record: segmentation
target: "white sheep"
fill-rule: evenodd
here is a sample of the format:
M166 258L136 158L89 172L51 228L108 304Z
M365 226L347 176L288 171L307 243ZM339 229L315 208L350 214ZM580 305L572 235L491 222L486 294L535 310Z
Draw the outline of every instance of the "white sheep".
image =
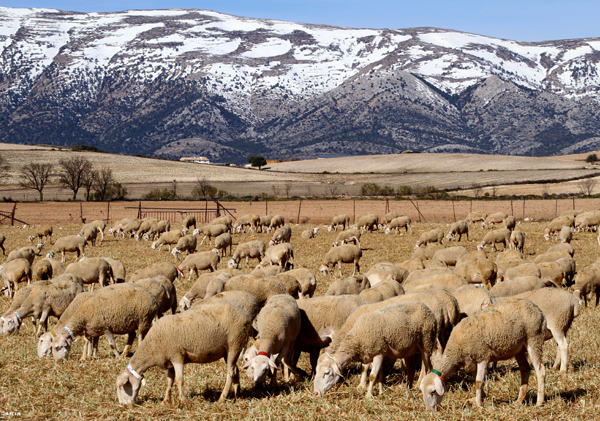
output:
M147 267L139 269L134 272L130 278L129 282L134 282L135 280L147 278L152 278L160 276L164 276L172 282L173 282L181 276L184 277L183 272L171 263L165 262L160 262L151 265Z
M295 278L299 283L301 287L299 294L300 299L313 297L316 288L317 282L316 275L312 270L305 268L299 268L287 271L286 274Z
M343 279L338 279L332 282L325 294L326 296L333 295L337 295L360 294L364 290L371 288L371 285L368 278L366 276L359 274Z
M411 218L408 216L400 216L390 221L385 230L385 233L388 234L395 228L398 235L400 232L400 228L405 228L405 234L408 234L409 229L412 234L411 222Z
M213 225L214 224L209 224L204 226L199 229L194 230L193 235L205 234L200 244L202 245L207 236L209 240L209 244L212 244L212 238L217 237L222 234L230 231L229 227L223 224L219 224Z
M503 222L508 216L509 215L504 212L498 212L487 216L487 217L483 223L481 224L481 228L484 229L489 225L493 225L503 223Z
M496 250L496 244L501 242L506 250L510 243L510 238L511 232L507 229L503 229L497 229L487 233L477 247L477 250L482 250L487 246L485 245L491 244L493 249Z
M252 214L248 214L238 217L236 221L233 225L233 227L237 233L244 232L246 232L246 229L251 229L252 227ZM272 220L273 222L273 217Z
M269 241L270 246L276 245L282 243L289 243L291 238L292 232L291 228L286 225L281 227L274 231L273 235Z
M430 244L431 243L438 243L441 245L443 245L444 232L440 229L434 229L429 231L422 234L416 244L414 248L416 250L420 248L421 246Z
M158 277L154 278L138 279L133 283L146 289L154 295L157 301L158 307L158 317L162 317L170 309L172 314L176 313L178 303L177 302L176 290L171 281L164 277Z
M504 228L505 228L512 232L515 229L516 225L516 219L512 216L508 216L508 217L504 219L503 224Z
M92 225L85 227L78 235L82 237L86 242L86 246L89 242L92 246L96 246L96 241L99 234L99 230L95 225Z
M182 312L190 308L196 299L204 299L206 295L207 287L211 280L219 276L222 276L228 279L234 275L232 273L224 272L227 271L223 269L218 271L207 273L201 274L196 280L194 284L186 293L179 302L179 307Z
M353 228L343 231L338 234L334 243L333 244L334 247L341 245L352 243L360 247L361 230L355 229L356 228Z
M383 215L380 220L381 225L385 225L390 223L393 219L397 218L400 216L394 211L392 211L388 213Z
M112 258L106 257L100 257L104 260L109 264L111 268L112 276L114 283L121 283L125 282L126 276L126 269L123 263L119 261Z
M3 264L1 269L4 285L5 295L12 296L19 288L19 282L25 282L30 283L32 271L30 262L27 259L19 258Z
M472 284L483 284L487 289L491 289L496 284L497 270L497 265L489 259L478 259L471 261L457 264L454 270L454 273L463 277L468 280Z
M561 216L563 217L558 217L552 220L548 226L545 230L544 239L549 240L551 234L554 234L560 232L564 226L570 227L574 226L574 219L566 216Z
M273 230L277 229L284 226L285 224L285 220L283 216L279 215L276 215L271 218L271 222L267 231L267 233L269 233Z
M266 251L263 259L256 268L256 269L265 267L269 265L278 265L285 269L284 270L293 268L294 257L294 253L293 248L290 244L286 242L269 247Z
M525 292L543 288L546 286L539 277L533 276L523 276L510 281L506 281L498 283L489 291L497 297L504 297L516 295Z
M191 277L193 272L198 277L198 270L209 270L213 272L217 270L217 266L220 261L219 253L211 250L209 251L200 252L189 255L179 264L178 269L182 272L189 271L189 276Z
M151 239L157 240L160 234L170 231L170 222L165 220L161 220L151 226L150 230L141 237L148 242Z
M196 237L193 235L186 235L181 237L180 237L175 246L171 252L175 258L175 259L179 259L179 255L185 251L188 256L196 251L197 241Z
M333 231L331 230L337 231L337 229L340 225L342 228L342 230L345 230L347 226L349 226L350 222L350 218L349 215L345 214L339 214L341 215L334 216L332 219L331 225L328 227L328 231Z
M511 250L515 250L522 254L523 254L524 250L525 239L526 235L522 231L518 230L514 230L511 232L509 246Z
M40 252L43 247L43 244L39 244L35 247L29 246L22 247L16 250L12 250L8 255L5 261L5 263L16 259L23 258L29 261L30 264L33 264L35 257L40 255Z
M228 226L231 230L233 221L231 217L232 216L224 215L226 216L222 216L215 218L209 222L210 224L217 225L222 224Z
M598 306L600 295L600 263L594 263L577 272L574 278L573 293L576 298L582 299L586 308L588 304L588 295L595 294L596 302L596 307Z
M487 216L486 212L482 211L477 211L475 212L470 212L465 218L469 223L482 222L484 222Z
M342 263L353 263L354 265L353 275L360 272L359 262L362 255L362 251L360 246L346 244L341 246L332 248L325 256L319 270L325 277L329 272L329 266L337 264L340 271L340 278L342 275Z
M225 257L227 253L227 248L229 248L229 255L232 256L232 251L233 239L231 233L223 233L215 238L215 249L219 250L221 257Z
M144 220L143 221L134 236L134 239L137 241L141 240L145 234L147 234L151 229L154 224L158 223L158 220L155 218L148 218Z
M317 227L316 228L304 230L301 234L301 238L306 239L311 239L315 237L319 230L319 228Z
M35 229L33 234L28 237L29 242L33 242L33 240L37 238L39 242L44 240L44 239L49 241L50 243L52 239L53 228L52 225L43 225Z
M444 248L443 244L436 243L426 245L425 247L420 247L414 251L413 255L411 256L411 260L415 260L424 261L432 259L433 255L439 250Z
M432 372L426 375L420 386L426 408L436 411L441 402L446 390L446 383L449 377L462 367L470 371L476 370L476 391L475 404L481 406L483 398L483 387L487 369L490 362L516 357L521 373L521 385L517 401L520 405L525 400L530 369L526 356L528 353L535 370L538 383L537 405L542 406L545 395L545 369L542 363L542 350L547 327L545 318L540 308L526 299L491 305L478 313L461 321L453 330L440 361Z
M111 266L104 258L95 257L93 258L87 258L80 261L69 264L65 269L65 273L71 273L81 277L84 284L90 284L90 290L93 290L93 284L98 283L102 287L106 286L109 283L114 283Z
M381 262L376 264L369 269L365 275L369 280L371 286L374 286L381 282L391 280L401 283L405 281L409 274L407 270L403 268L399 267L392 263L386 262Z
M153 249L159 248L157 249L161 250L163 245L168 245L170 253L171 249L171 245L175 245L183 235L183 232L180 230L173 230L166 232L162 233L158 240L153 243L151 247Z
M461 242L462 235L466 235L468 241L469 238L468 235L468 220L461 220L452 224L447 236L448 241L452 241L455 236L459 236L457 241Z
M574 247L569 243L567 242L562 242L550 247L549 247L546 253L565 253L572 257L574 255L575 251Z
M257 231L262 233L264 228L268 229L271 223L272 216L268 215L263 215L265 216L260 216L259 223L258 221Z
M84 238L77 235L69 235L64 237L59 238L55 243L53 249L50 253L50 257L53 257L54 253L54 250L61 253L61 263L65 263L65 252L75 252L78 260L81 257L85 257L85 253L86 241Z
M443 262L446 266L454 266L457 264L457 260L461 255L468 254L468 250L462 246L455 246L441 249L436 252L433 256L431 260Z
M264 258L266 246L261 240L249 241L251 242L242 243L237 246L235 251L231 259L229 260L228 265L229 268L238 268L240 263L241 259L245 258L247 266L249 258L257 258L259 263Z
M393 297L404 294L405 292L401 285L397 281L393 280L385 280L370 288L361 291L359 295L365 298L371 302L380 302Z
M473 285L467 285L454 290L452 293L458 302L460 310L460 314L461 318L469 317L479 312L488 306L496 303L496 297L487 290L489 289Z
M281 282L272 278L265 278L260 276L248 275L237 275L229 279L225 285L225 291L245 291L253 295L262 307L271 296L281 294L287 294L287 290Z
M517 266L509 268L504 272L503 279L504 282L507 282L523 276L533 276L541 279L541 272L539 267L537 264L528 262L529 263L523 263Z
M182 232L184 229L186 234L189 230L192 226L195 230L196 228L196 219L194 215L188 215L183 219L182 224Z
M355 227L362 231L365 230L371 232L378 229L379 221L379 217L374 214L367 214L362 216L361 216L355 224Z

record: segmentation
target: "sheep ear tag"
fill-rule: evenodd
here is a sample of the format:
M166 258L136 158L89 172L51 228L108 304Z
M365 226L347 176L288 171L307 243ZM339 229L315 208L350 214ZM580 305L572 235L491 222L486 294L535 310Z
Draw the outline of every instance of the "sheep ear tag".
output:
M443 383L440 377L436 376L434 379L434 383L435 389L437 394L441 396L445 393L445 388Z

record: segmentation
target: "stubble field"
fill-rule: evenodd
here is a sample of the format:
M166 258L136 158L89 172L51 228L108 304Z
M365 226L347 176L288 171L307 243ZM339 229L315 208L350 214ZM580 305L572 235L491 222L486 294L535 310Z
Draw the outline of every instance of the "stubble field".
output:
M207 365L186 365L184 383L187 402L180 406L161 405L165 384L165 372L151 368L146 374L146 386L141 389L136 405L128 407L117 404L115 379L127 364L127 360L114 358L104 338L100 340L99 359L80 363L81 340L76 342L68 359L59 363L49 359L38 360L32 325L26 321L19 334L1 338L0 357L0 401L2 418L59 419L258 419L328 420L419 419L532 419L596 419L600 406L600 378L597 374L599 363L600 332L597 321L600 312L596 307L584 308L569 332L570 349L569 372L563 375L551 368L557 347L551 340L544 345L544 360L547 369L546 402L540 409L535 406L535 377L532 372L526 406L514 406L520 381L518 369L514 360L499 364L498 369L489 373L486 388L487 397L482 408L471 407L465 400L474 396L473 376L461 374L452 377L440 412L434 416L426 412L419 389L407 390L404 375L398 367L385 381L384 394L368 401L357 388L359 369L355 366L348 371L342 384L320 399L313 396L311 380L306 379L287 384L281 382L278 388L254 389L245 373L241 373L241 396L222 403L216 402L224 384L226 369L223 361ZM408 259L420 232L437 227L448 230L447 224L415 223L413 235L363 234L361 244L364 249L361 267L364 272L375 263L385 261L398 262ZM137 269L159 261L177 262L169 252L152 250L149 242L108 237L103 243L87 250L87 256L107 256L123 261L130 275ZM306 267L316 271L336 235L323 228L314 240L303 240L299 235L309 225L293 225L292 243L294 247L296 267ZM594 234L576 234L573 242L578 269L596 261L599 247ZM527 233L526 259L544 251L555 241L547 242L542 237L544 223L520 223L519 228ZM26 239L32 230L4 226L7 251L28 244ZM474 226L469 240L459 243L472 251L486 232ZM56 225L53 239L78 232L80 224ZM254 239L268 240L268 234L235 234L235 244ZM316 295L323 295L334 278L319 276ZM191 287L194 279L176 280L178 298ZM299 364L305 371L310 369L308 360L304 354ZM0 297L0 309L8 309L9 299ZM223 259L218 268L225 268L227 259ZM68 255L67 263L74 261L74 255ZM344 267L344 275L350 274L350 267ZM118 339L119 348L124 345L123 337ZM488 256L495 258L496 253L488 250ZM206 243L198 250L208 250Z

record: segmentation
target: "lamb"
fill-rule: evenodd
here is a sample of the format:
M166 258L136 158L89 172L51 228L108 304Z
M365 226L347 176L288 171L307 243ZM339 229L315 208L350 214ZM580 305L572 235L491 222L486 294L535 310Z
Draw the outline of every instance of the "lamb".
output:
M471 371L476 370L476 393L475 402L478 406L482 405L484 380L489 363L496 361L515 357L521 372L521 385L517 401L519 405L525 400L530 369L526 356L528 354L532 361L538 382L537 405L542 406L545 395L545 369L542 363L542 350L547 327L545 318L540 308L526 299L491 305L478 313L461 321L453 330L441 359L432 372L425 376L420 386L426 408L435 411L439 407L445 392L447 379L461 367Z
M404 358L407 364L408 377L407 375L408 388L411 388L415 370L411 358L416 352L420 352L423 360L424 371L430 372L431 368L430 357L435 346L436 322L430 310L423 303L415 302L406 302L401 305L390 306L364 314L357 318L354 324L333 354L326 353L320 358L317 366L314 384L314 391L317 396L323 396L342 376L342 369L352 361L359 361L364 364L372 363L369 385L366 394L368 398L373 397L373 386L378 383L380 395L383 392L383 383L382 364L385 357L396 358Z
M275 295L270 297L263 308L259 311L257 322L260 339L258 355L246 361L243 368L252 370L255 384L264 384L269 370L271 374L271 385L277 385L276 374L278 365L283 361L287 366L298 374L300 373L294 366L291 361L294 345L301 328L301 314L295 300L288 295ZM274 361L270 360L273 355Z
M333 295L359 294L363 291L371 287L369 280L366 276L358 274L359 275L354 275L348 278L336 280L332 282L329 288L325 294L326 296Z
M19 258L6 263L2 267L2 276L4 280L5 290L7 290L7 295L12 296L19 288L18 286L19 282L25 282L30 283L32 271L30 262L27 259Z
M598 306L600 295L600 263L593 263L577 273L574 278L573 294L576 298L582 299L586 308L588 304L588 295L595 294L596 300L596 307Z
M477 259L470 262L466 262L457 264L454 270L454 273L463 277L471 284L483 284L487 289L491 289L496 284L497 270L497 265L489 259Z
M275 279L269 278L265 278L252 275L238 275L229 279L225 285L225 291L245 291L253 295L258 301L259 305L263 306L271 296L281 294L287 294L287 290L281 282Z
M180 403L184 402L183 383L183 369L185 363L210 363L223 358L227 365L227 378L219 402L227 399L233 383L234 396L238 396L239 388L239 372L236 364L240 354L254 332L249 319L243 310L225 302L215 302L194 308L194 310L159 319L139 346L126 369L117 378L116 384L119 403L132 405L143 382L143 373L150 367L157 366L167 370L167 386L163 403L171 402L171 390L173 382L177 383Z
M498 283L489 291L497 297L504 297L516 295L525 292L546 287L539 277L531 276L523 276L525 277L520 277L513 280Z
M433 256L431 260L435 260L443 262L448 266L455 266L457 262L458 257L465 254L468 254L468 250L464 247L460 246L454 246L456 247L451 247L438 250Z
M87 258L80 261L69 264L65 269L65 273L71 273L80 277L83 281L83 283L91 285L90 290L93 290L93 283L99 283L101 288L110 283L114 283L111 266L104 258L95 257L93 258Z
M32 279L35 281L45 280L49 280L64 273L64 269L63 265L59 262L53 259L49 258L44 258L39 260L33 265L32 270Z
M266 246L263 242L258 240L248 242L239 244L236 248L236 250L228 263L228 268L238 268L241 259L246 258L246 264L248 265L248 258L254 258L258 259L259 263L264 258Z
M481 243L477 246L477 250L483 250L487 244L491 244L495 252L496 250L496 243L502 243L506 249L510 243L510 236L511 234L509 230L505 229L497 229L487 233L484 237Z
M381 282L391 280L395 281L397 283L401 283L405 281L409 274L407 270L399 267L391 263L385 262L380 262L369 269L369 270L365 275L369 280L371 286L374 286Z
M145 268L139 269L134 272L130 278L129 282L134 282L135 280L147 278L152 278L160 276L164 276L172 282L173 282L181 276L183 276L183 272L171 263L165 262L160 262L151 265Z
M354 228L352 228L341 232L337 235L336 240L333 244L334 247L341 245L352 243L360 247L360 243L361 231Z
M553 253L551 254L558 253L562 253L567 254L572 257L573 256L575 252L574 248L571 244L566 242L564 243L560 243L550 247L546 252L546 254Z
M558 217L552 220L549 225L545 230L544 239L549 240L551 234L556 233L561 231L564 226L570 227L574 226L574 219L565 216L561 217Z
M219 276L223 276L226 280L234 276L230 273L226 273L219 271L200 275L194 284L186 293L182 298L179 303L179 307L181 311L184 311L191 307L195 299L204 299L206 295L207 288L211 280Z
M263 259L256 268L261 268L270 265L278 265L285 269L289 269L293 268L294 255L293 248L289 243L281 243L268 248Z
M408 234L409 229L412 234L412 229L410 225L411 223L411 218L408 216L403 216L392 219L388 225L385 230L385 233L388 234L395 228L398 235L400 232L400 228L405 228L405 234Z
M567 226L563 226L559 234L559 238L562 244L563 243L570 243L572 240L573 236L573 232L571 228Z
M219 250L221 258L226 256L227 249L229 246L229 255L232 256L232 251L233 239L231 233L223 233L215 238L215 249Z
M512 216L508 216L503 222L504 227L507 229L512 232L515 229L516 225L516 221L514 217Z
M116 357L119 357L113 334L129 334L128 342L121 356L125 357L128 353L135 337L135 331L138 330L140 347L158 312L158 305L154 296L144 288L131 284L119 284L117 288L95 293L82 303L62 329L56 332L52 345L52 354L56 361L66 358L69 353L73 342L77 336L86 335L87 339L98 337L102 335L106 336Z
M515 230L511 232L509 246L511 250L515 250L519 252L522 255L524 251L525 237L525 233L519 230Z
M6 318L3 327L3 332L5 335L19 330L21 325L22 319L32 316L38 324L37 335L39 335L42 327L47 331L47 323L48 317L53 316L59 318L69 305L78 293L83 292L83 287L79 284L68 279L59 279L49 285L41 286L32 289L29 295L17 310L10 316Z
M374 230L377 230L379 223L379 219L377 215L373 214L366 214L359 218L355 225L361 232L364 230L371 232Z
M143 238L144 235L150 231L153 225L158 223L158 220L154 218L148 218L143 221L134 236L134 240L138 241Z
M482 222L484 222L487 216L487 214L483 211L477 211L475 212L470 212L465 218L469 223Z
M178 303L177 302L176 290L173 284L166 277L158 277L154 278L139 279L133 283L138 285L146 289L155 296L158 306L158 317L162 317L170 309L172 314L176 313Z
M508 218L508 214L504 212L498 212L487 216L487 217L483 223L481 224L481 228L485 230L486 226L491 225L503 223L506 218Z
M289 226L285 225L285 226L279 228L273 233L272 237L269 241L270 246L276 245L282 243L289 243L291 238L292 232Z
M311 239L315 237L319 230L318 226L317 228L309 229L306 230L301 233L301 238L306 239Z
M151 239L157 240L158 236L166 232L170 232L170 222L165 220L161 220L151 226L150 230L145 234L144 234L142 238L147 241Z
M184 230L186 235L189 230L192 226L195 230L196 228L196 219L194 215L188 215L183 219L182 224L182 233Z
M353 275L360 272L359 262L362 255L362 251L360 246L352 245L343 245L341 246L332 248L325 256L319 270L325 277L329 272L329 266L337 263L340 271L340 278L342 275L342 263L353 263L354 265Z
M350 225L350 217L346 214L339 214L341 215L333 216L331 224L328 228L328 232L333 230L337 231L337 229L340 225L342 228L342 230L346 230L346 227Z
M279 215L276 215L271 218L271 222L267 231L267 233L269 233L273 230L275 230L285 225L285 220L283 216Z
M447 236L448 241L452 241L453 238L458 235L458 241L460 242L463 234L467 236L467 242L469 238L468 235L468 222L465 218L465 220L461 220L456 222L452 224L451 228Z
M213 272L217 270L217 266L220 261L219 253L211 250L211 251L200 252L188 255L178 267L178 268L182 273L189 269L189 276L191 277L193 272L198 277L198 271L207 269Z
M185 251L187 255L196 251L197 241L196 237L193 235L186 235L179 238L175 246L171 252L175 258L175 259L179 259L180 254Z
M460 310L460 318L470 317L479 312L488 306L496 303L496 297L487 290L489 289L473 285L466 285L455 290L452 293L458 302Z
M441 245L443 245L444 232L440 229L434 229L429 231L422 234L416 244L414 248L416 250L420 248L421 246L430 244L431 243L438 243Z
M524 263L517 266L509 268L504 272L503 280L506 282L525 276L533 276L541 279L541 273L540 269L537 264L533 263Z
M227 225L221 224L216 225L208 224L199 229L194 230L193 235L204 234L204 236L200 244L201 246L207 237L209 238L209 243L212 244L212 238L217 237L222 234L229 232L229 228Z
M301 287L299 294L299 299L308 298L313 297L316 287L316 275L312 270L304 268L298 268L286 272L286 274L295 278L299 283Z
M45 239L51 242L52 238L53 229L52 225L43 225L35 229L33 234L28 237L29 242L33 242L33 240L37 238L39 242L44 240Z
M101 259L105 260L110 266L114 283L124 283L126 278L126 269L123 263L114 259L107 257L101 257Z
M57 240L54 245L53 250L50 251L53 256L55 250L61 253L61 263L65 263L65 252L75 252L78 260L81 257L85 257L85 253L86 241L84 238L77 235L71 235L62 237Z
M160 236L158 240L152 243L151 249L155 249L158 247L160 251L163 245L167 244L169 248L169 253L171 250L171 245L177 244L178 240L183 236L183 232L180 230L174 230L165 232Z

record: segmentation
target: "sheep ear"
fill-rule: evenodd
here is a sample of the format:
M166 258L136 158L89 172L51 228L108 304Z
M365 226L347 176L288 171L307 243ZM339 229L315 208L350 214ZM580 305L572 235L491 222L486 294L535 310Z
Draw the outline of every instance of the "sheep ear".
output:
M269 358L269 366L274 369L277 369L278 368L276 364Z
M441 396L445 393L445 390L444 385L440 377L436 376L434 379L434 386L437 394Z
M117 380L117 387L122 387L127 383L129 382L129 375L127 374L125 375L120 375Z
M254 358L247 360L244 364L242 368L245 369L249 368L252 363L254 360Z
M338 364L333 364L332 367L334 373L340 377L344 377L339 368Z

